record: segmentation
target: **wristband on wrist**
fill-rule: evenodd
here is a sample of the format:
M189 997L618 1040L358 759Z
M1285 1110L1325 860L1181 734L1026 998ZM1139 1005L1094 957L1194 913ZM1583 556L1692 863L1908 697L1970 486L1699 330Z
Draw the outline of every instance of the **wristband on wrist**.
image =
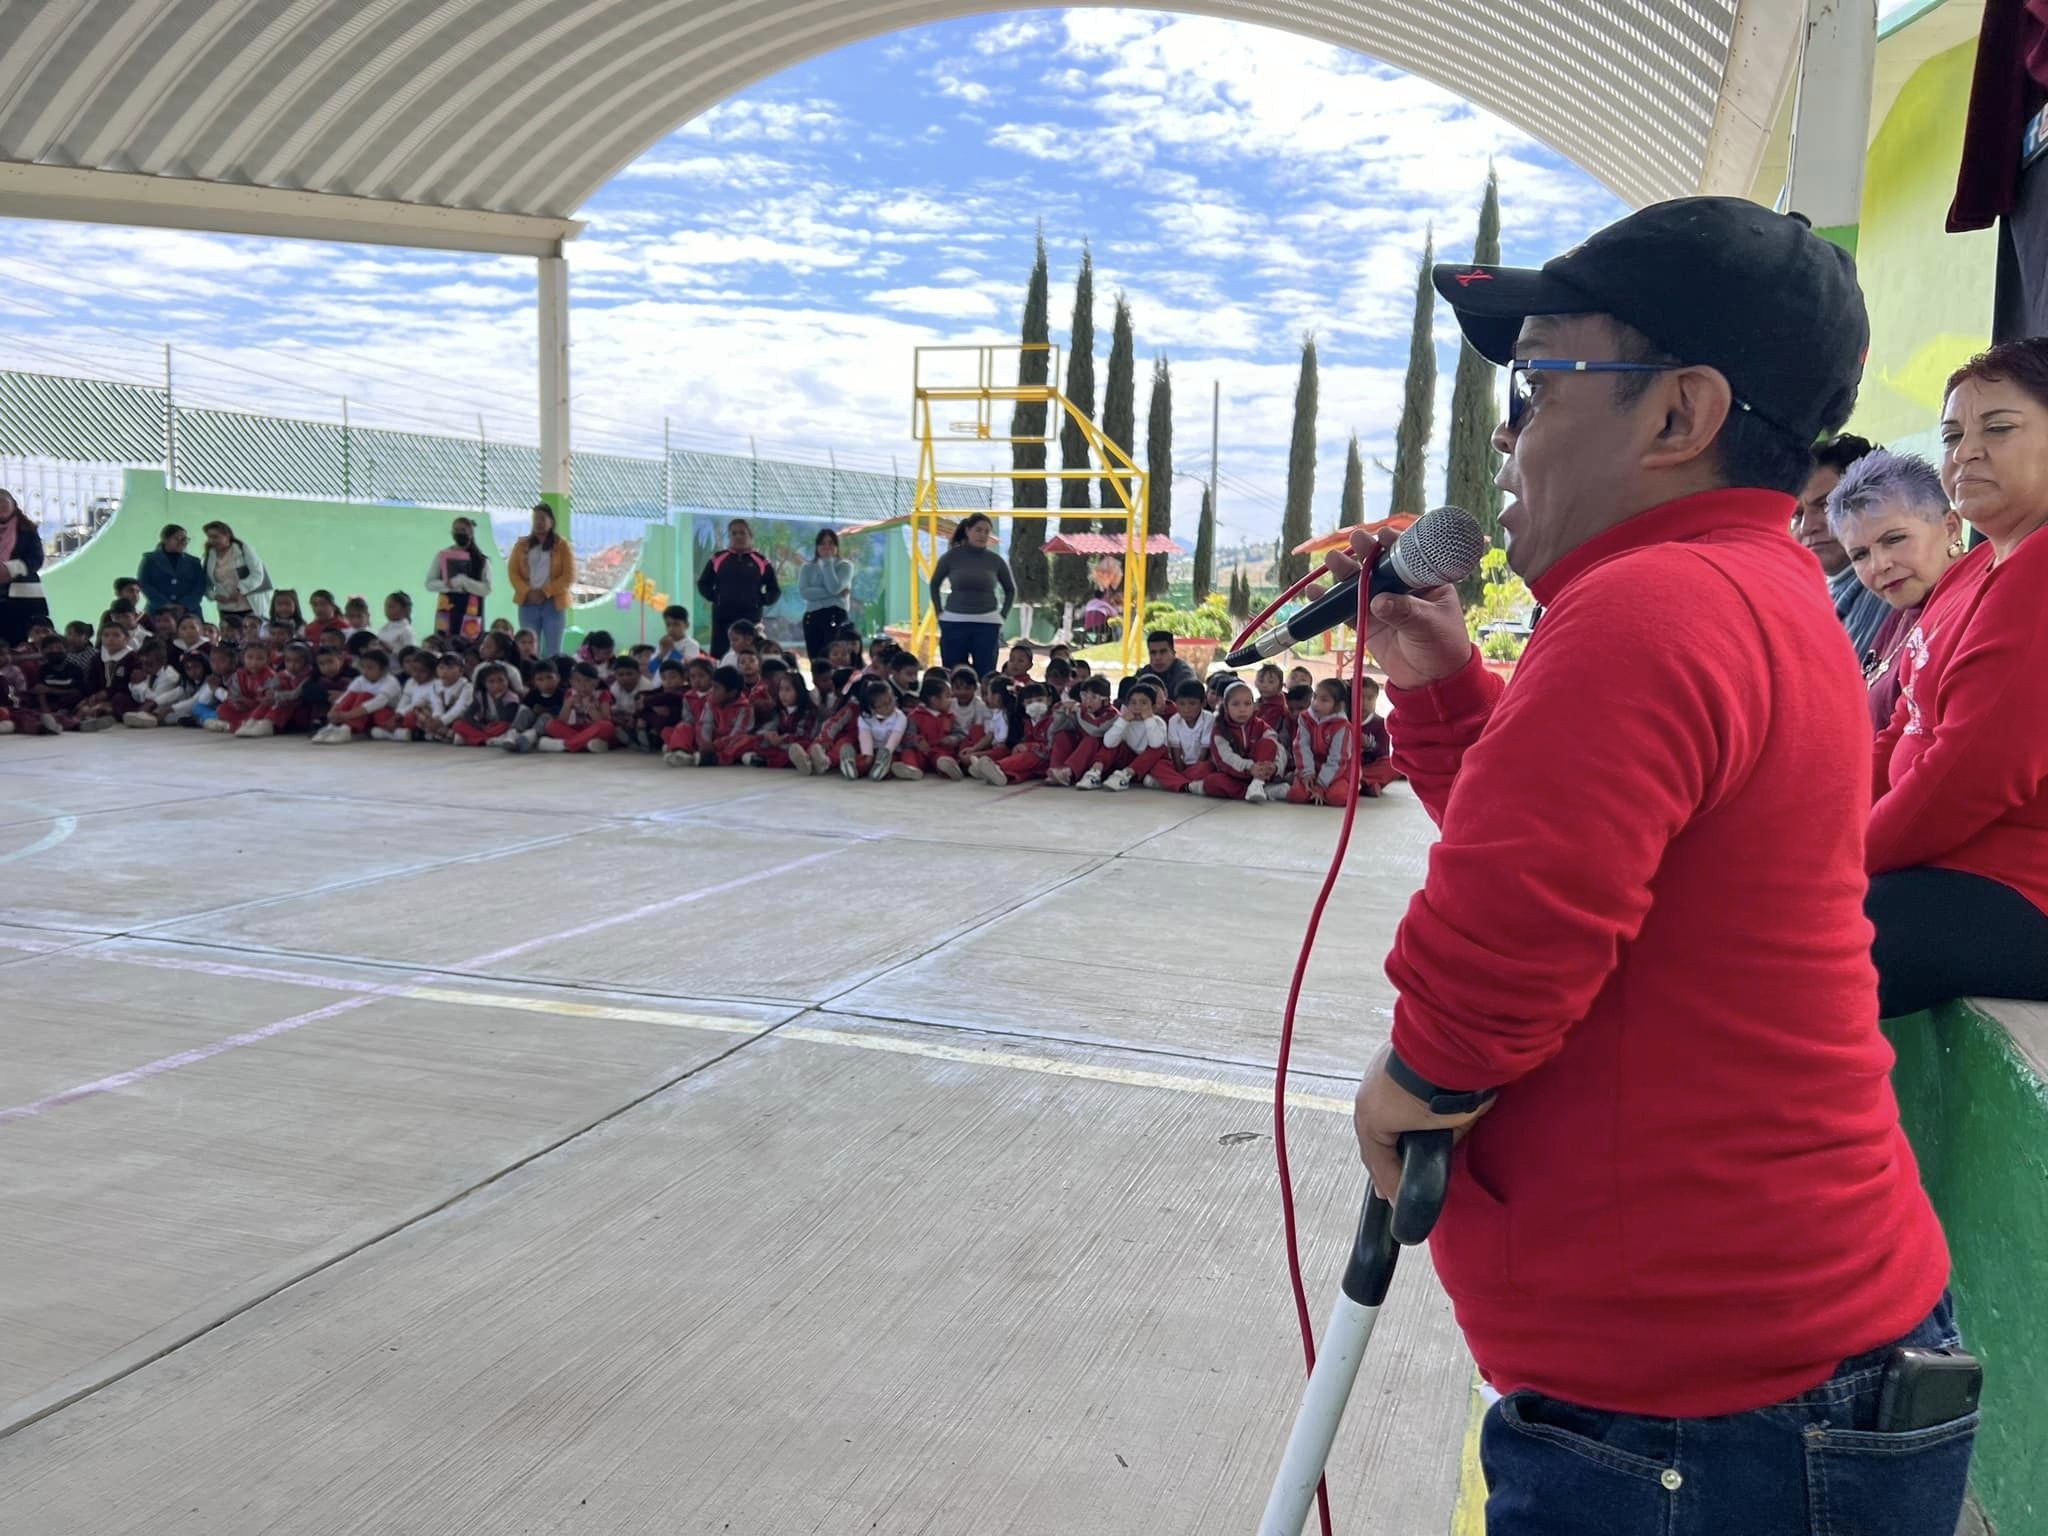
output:
M1496 1089L1460 1091L1441 1088L1425 1079L1390 1049L1385 1064L1386 1074L1400 1087L1426 1104L1432 1114L1455 1115L1471 1113L1491 1101L1498 1094Z

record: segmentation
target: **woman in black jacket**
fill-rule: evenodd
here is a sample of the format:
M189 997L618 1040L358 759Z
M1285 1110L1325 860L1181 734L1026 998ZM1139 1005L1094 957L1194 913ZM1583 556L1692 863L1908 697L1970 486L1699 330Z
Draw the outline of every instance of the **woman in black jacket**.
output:
M31 624L49 621L50 613L40 578L44 555L38 527L9 492L0 489L0 642L13 649L25 644Z

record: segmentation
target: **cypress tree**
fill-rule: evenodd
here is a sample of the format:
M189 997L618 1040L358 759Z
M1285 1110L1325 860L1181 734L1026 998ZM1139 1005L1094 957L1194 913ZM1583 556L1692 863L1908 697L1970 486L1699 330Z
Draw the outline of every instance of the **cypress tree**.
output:
M1203 603L1211 594L1213 587L1215 524L1212 490L1205 484L1202 498L1193 563L1193 600L1196 605Z
M1131 315L1126 296L1119 291L1115 299L1112 341L1100 424L1105 436L1136 462L1134 343ZM1101 485L1100 507L1106 511L1121 510L1123 504L1114 481L1105 477ZM1105 534L1119 531L1121 525L1105 520L1100 527ZM1126 489L1135 498L1135 485Z
M1345 472L1341 496L1339 527L1359 526L1363 520L1363 472L1358 437L1354 431L1349 440Z
M1494 481L1501 459L1490 443L1498 418L1495 366L1461 339L1451 407L1445 502L1466 508L1478 519L1490 542L1498 543L1501 493ZM1500 224L1497 174L1490 169L1480 212L1473 257L1474 265L1497 265L1500 260ZM1460 587L1466 603L1478 602L1484 581L1477 573Z
M1075 411L1092 419L1095 407L1092 300L1092 253L1085 244L1077 281L1071 324L1065 394ZM1053 560L1052 591L1055 599L1075 607L1086 602L1090 590L1089 561L1078 556L1058 556ZM1070 417L1064 420L1060 437L1062 470L1085 471L1090 467L1089 444L1079 424ZM1060 508L1088 509L1091 505L1090 486L1086 477L1060 481ZM1092 518L1064 516L1059 523L1060 533L1084 533L1092 530Z
M1147 527L1150 534L1167 536L1171 533L1173 484L1171 379L1168 361L1163 355L1155 360L1148 416L1146 449L1148 480ZM1149 601L1164 599L1168 583L1166 554L1156 555L1147 558L1146 589Z
M1316 450L1316 420L1318 397L1318 370L1315 340L1312 334L1304 337L1294 410L1282 528L1278 545L1276 577L1283 589L1308 573L1309 557L1293 552L1312 536L1312 504Z
M1047 519L1026 517L1011 523L1008 559L1017 585L1017 602L1030 606L1049 599L1049 563L1041 549L1046 539ZM1019 402L1013 409L1011 437L1040 439L1012 444L1013 470L1043 471L1046 461L1045 436L1047 405L1036 402ZM1022 320L1021 341L1027 344L1049 342L1047 255L1041 226ZM1047 484L1042 478L1013 478L1012 503L1015 508L1042 509L1047 506ZM1049 381L1050 351L1026 351L1020 354L1018 385L1044 385Z
M1391 510L1393 514L1419 514L1427 508L1424 468L1432 430L1437 366L1432 332L1435 300L1431 277L1433 254L1433 235L1426 243L1417 278L1414 317L1401 416L1397 427Z

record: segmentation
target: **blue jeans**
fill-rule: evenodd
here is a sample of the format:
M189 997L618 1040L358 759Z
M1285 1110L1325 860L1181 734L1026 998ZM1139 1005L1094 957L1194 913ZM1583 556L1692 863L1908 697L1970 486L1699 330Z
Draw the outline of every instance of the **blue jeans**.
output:
M517 605L517 620L519 628L532 630L539 639L538 653L543 659L559 656L566 625L566 612L558 608L550 601Z
M940 619L941 663L949 669L971 662L978 674L985 677L996 671L1002 628L1000 623Z
M1952 1347L1957 1341L1951 1304L1946 1296L1929 1318L1893 1346L1847 1360L1826 1383L1792 1400L1750 1412L1705 1419L1655 1419L1592 1410L1530 1392L1510 1393L1488 1412L1481 1432L1481 1458L1489 1490L1486 1530L1494 1536L1954 1536L1962 1506L1978 1415L1929 1429L1887 1434L1873 1430L1886 1359L1897 1346Z

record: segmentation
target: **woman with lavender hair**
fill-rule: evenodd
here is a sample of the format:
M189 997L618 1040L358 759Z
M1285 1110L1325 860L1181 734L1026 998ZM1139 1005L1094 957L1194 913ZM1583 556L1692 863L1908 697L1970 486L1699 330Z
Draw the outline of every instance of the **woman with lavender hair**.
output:
M1883 599L1891 609L1861 660L1869 693L1873 731L1882 731L1890 722L1900 697L1900 658L1928 596L1963 552L1962 524L1942 487L1939 472L1922 458L1876 449L1849 466L1828 499L1828 526L1864 588Z

